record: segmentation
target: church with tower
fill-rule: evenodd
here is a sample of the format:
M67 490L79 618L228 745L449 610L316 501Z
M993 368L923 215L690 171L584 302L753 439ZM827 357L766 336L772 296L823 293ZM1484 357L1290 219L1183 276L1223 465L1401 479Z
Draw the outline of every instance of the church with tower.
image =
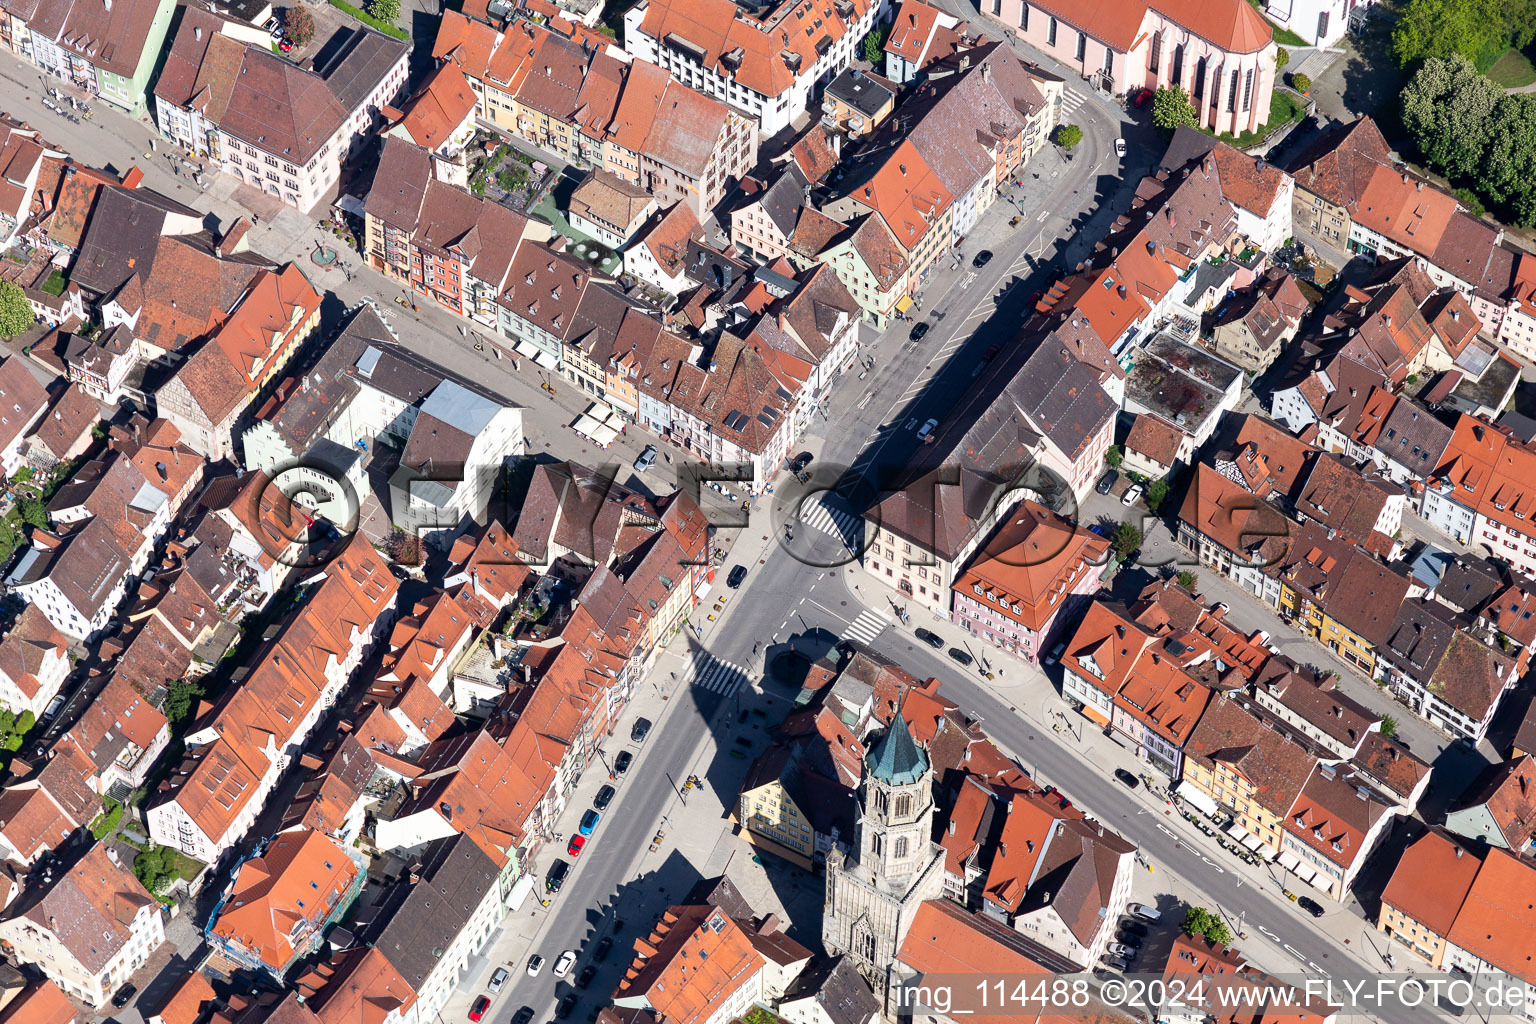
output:
M888 970L923 902L944 896L944 853L932 839L934 811L932 769L927 755L914 740L904 717L899 712L866 755L864 776L860 788L855 853L828 856L822 940L829 955L845 954L880 995L885 993Z

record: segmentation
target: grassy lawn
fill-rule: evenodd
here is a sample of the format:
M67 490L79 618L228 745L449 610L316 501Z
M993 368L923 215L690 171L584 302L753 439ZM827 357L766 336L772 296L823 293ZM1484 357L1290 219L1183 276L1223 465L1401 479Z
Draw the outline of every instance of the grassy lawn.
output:
M1271 26L1276 43L1284 47L1308 47L1312 45L1295 33L1291 31L1278 26L1266 16L1265 20ZM1263 15L1265 11L1262 3L1258 0L1248 0L1249 4Z
M1305 111L1305 104L1300 98L1286 90L1275 88L1272 94L1269 120L1255 131L1243 133L1235 138L1227 132L1218 137L1240 149L1257 144L1271 131L1284 124L1300 120Z
M58 270L53 270L40 289L53 296L61 296L67 284L67 278Z
M120 803L108 797L104 799L104 810L91 823L89 827L92 834L96 839L101 840L116 830L123 816L124 808Z
M1525 53L1512 48L1499 58L1488 72L1487 77L1500 86L1507 89L1525 86L1536 82L1536 67Z

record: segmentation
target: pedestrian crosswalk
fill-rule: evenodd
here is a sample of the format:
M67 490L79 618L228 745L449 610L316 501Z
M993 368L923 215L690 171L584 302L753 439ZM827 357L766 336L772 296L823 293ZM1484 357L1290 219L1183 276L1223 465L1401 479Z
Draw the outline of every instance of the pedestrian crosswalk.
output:
M1072 87L1065 87L1061 104L1063 122L1085 102L1087 98L1083 93Z
M870 643L892 623L891 617L882 611L865 610L843 632L843 638L854 640L866 645Z
M800 522L840 540L851 547L855 542L860 530L860 518L852 512L841 497L831 492L824 492L802 503L799 508Z
M695 651L685 667L682 681L730 697L747 677L746 670L732 663L721 661L702 651Z

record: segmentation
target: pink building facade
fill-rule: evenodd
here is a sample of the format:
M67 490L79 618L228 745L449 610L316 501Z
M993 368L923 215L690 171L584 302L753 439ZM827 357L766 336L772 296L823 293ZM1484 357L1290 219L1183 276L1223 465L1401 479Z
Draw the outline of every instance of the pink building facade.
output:
M1073 5L1054 0L1047 6L1033 0L980 0L982 11L1030 45L1075 70L1092 85L1119 97L1141 89L1180 85L1191 96L1202 127L1235 135L1256 129L1269 121L1277 47L1268 24L1245 0L1156 0L1156 5L1135 3Z

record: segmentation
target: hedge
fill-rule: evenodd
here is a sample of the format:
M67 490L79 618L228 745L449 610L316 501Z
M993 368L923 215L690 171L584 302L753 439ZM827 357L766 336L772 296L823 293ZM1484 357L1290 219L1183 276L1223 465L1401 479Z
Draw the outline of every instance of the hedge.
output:
M410 37L408 33L394 25L379 20L343 0L328 0L330 5L348 14L368 26L403 41L410 42Z

